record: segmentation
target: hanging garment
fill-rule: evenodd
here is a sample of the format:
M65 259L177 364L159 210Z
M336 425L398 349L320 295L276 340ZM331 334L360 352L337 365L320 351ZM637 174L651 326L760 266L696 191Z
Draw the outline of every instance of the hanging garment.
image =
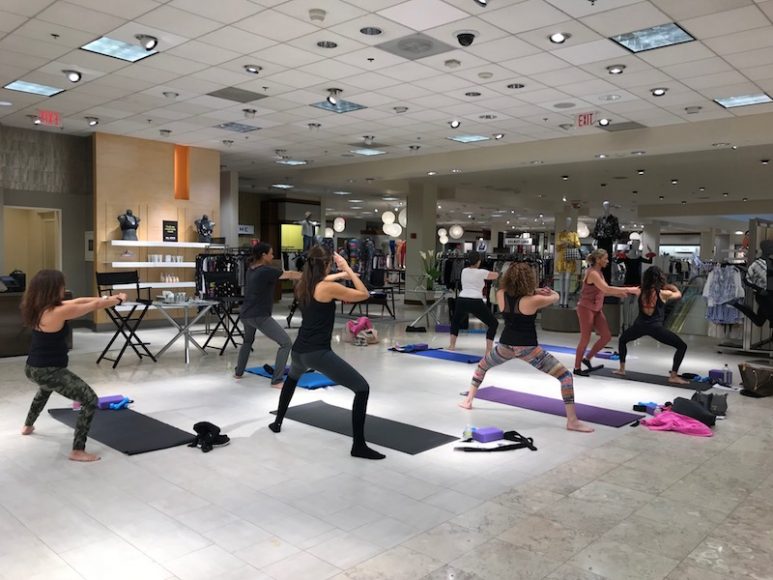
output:
M555 267L555 271L559 273L568 272L574 274L577 270L577 264L581 257L579 251L581 244L577 232L563 230L559 233L556 245L557 249Z

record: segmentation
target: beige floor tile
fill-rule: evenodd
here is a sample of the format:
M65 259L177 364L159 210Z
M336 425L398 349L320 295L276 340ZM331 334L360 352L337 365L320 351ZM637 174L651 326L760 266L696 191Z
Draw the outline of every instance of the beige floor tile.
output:
M547 580L609 580L604 577L587 570L584 570L572 564L565 564L544 579Z
M732 576L724 575L710 571L708 569L696 566L687 562L683 562L673 570L666 578L666 580L729 580Z
M568 462L545 473L530 482L529 486L539 486L540 489L550 491L562 495L567 495L616 468L616 464L612 462L594 458L584 458L580 460Z
M484 577L478 575L472 572L470 572L448 565L449 566L444 566L421 578L420 580L485 580Z
M542 578L557 568L560 563L536 553L516 548L512 544L496 540L492 540L450 563L451 565L476 574L488 580L534 580Z
M414 580L428 574L441 567L443 563L428 556L419 553L402 546L397 546L347 571L347 576L353 580Z
M487 502L451 519L451 523L470 529L477 533L490 537L494 537L513 526L527 514L518 511L509 509L499 504L491 502Z
M709 536L689 555L685 562L693 566L707 569L712 572L728 577L735 575L746 575L759 580L773 578L773 555L750 546L744 538L738 538L731 540L724 540Z
M705 522L716 525L725 520L728 514L709 508L714 503L712 499L708 499L703 503L707 506L699 506L681 501L658 496L637 510L633 515L644 517L657 522L688 526L693 525L699 525Z
M665 578L680 561L641 550L638 546L603 540L594 543L569 560L569 564L613 580L660 580Z
M601 541L606 541L637 546L644 550L680 561L692 552L706 536L713 526L710 522L693 522L688 525L679 525L672 522L660 522L637 516L631 516L610 530L602 536Z
M446 522L428 531L413 537L404 545L412 550L429 556L444 563L454 560L488 540L490 536L478 531L449 522Z
M493 498L491 501L508 508L520 511L525 513L537 511L561 499L564 495L544 488L538 483L529 483L514 488Z
M566 560L583 549L599 536L582 530L578 530L534 514L530 514L522 519L513 527L499 535L498 539L512 544L518 548L538 553L554 561Z

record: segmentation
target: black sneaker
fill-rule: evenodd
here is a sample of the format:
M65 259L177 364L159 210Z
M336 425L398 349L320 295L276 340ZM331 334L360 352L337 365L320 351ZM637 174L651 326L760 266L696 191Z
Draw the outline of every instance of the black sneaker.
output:
M228 445L230 442L230 438L226 435L217 435L212 442L212 447L220 447Z
M590 376L590 373L586 370L576 368L573 370L573 374L577 376L588 377Z

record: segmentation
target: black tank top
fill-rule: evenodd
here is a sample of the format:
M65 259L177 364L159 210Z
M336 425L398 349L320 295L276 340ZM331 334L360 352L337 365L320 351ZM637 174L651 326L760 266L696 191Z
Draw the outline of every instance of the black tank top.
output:
M325 303L319 302L312 297L311 302L301 309L303 317L302 323L292 349L294 352L304 353L331 349L331 341L335 317L335 301Z
M38 368L53 367L58 367L63 368L68 366L68 355L67 338L69 327L66 321L61 330L54 332L45 332L38 330L33 330L30 347L27 360L27 365Z
M500 342L505 345L512 346L538 346L535 322L537 314L525 315L520 312L518 307L520 300L510 296L505 292L505 308L502 314L505 321L505 327L500 338Z
M643 324L663 324L665 316L665 304L660 297L659 291L652 316L644 313L641 296L639 298L639 314L636 322Z

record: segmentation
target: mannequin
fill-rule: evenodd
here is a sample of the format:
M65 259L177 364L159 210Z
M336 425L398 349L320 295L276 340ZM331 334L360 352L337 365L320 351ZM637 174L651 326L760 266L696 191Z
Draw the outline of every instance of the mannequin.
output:
M303 221L299 222L302 226L303 248L304 252L308 251L314 244L315 227L319 224L311 220L311 212L307 210Z
M745 315L757 326L761 327L768 321L773 328L773 240L763 240L760 245L762 256L749 266L745 279L746 285L753 290L758 309L757 313L741 302L729 303Z
M624 286L640 286L642 278L642 263L652 264L652 258L644 258L641 254L639 240L635 239L630 240L630 249L625 253L625 257L616 259L616 262L625 264L625 269ZM623 329L631 326L638 315L638 306L635 296L629 295L624 298L623 317Z
M117 217L122 233L122 240L137 241L137 236L136 231L141 220L134 215L131 209L127 209L124 214L120 215Z
M565 223L565 229L561 231L558 235L556 246L557 251L556 253L555 270L561 283L560 286L560 305L563 309L568 307L570 288L570 281L577 271L577 264L580 258L579 250L580 244L579 236L575 231L571 231L572 217L567 217Z
M622 234L619 224L618 218L610 213L610 205L608 201L604 201L602 205L603 209L603 215L597 219L592 235L597 241L598 248L606 250L609 256L613 256L613 244ZM607 284L611 284L611 262L608 262L602 271L603 276Z
M215 222L211 222L205 213L200 219L194 221L198 235L198 241L204 243L211 243Z

